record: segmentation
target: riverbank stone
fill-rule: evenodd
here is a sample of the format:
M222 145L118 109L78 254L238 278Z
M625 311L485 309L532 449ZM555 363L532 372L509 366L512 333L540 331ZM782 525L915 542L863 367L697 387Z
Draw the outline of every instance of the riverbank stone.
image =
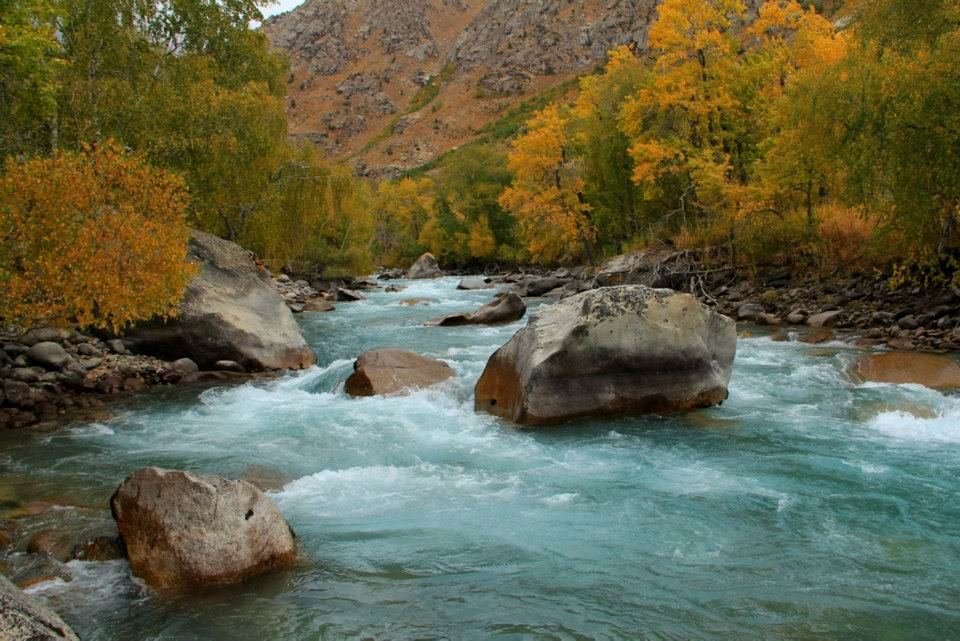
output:
M170 359L188 357L204 369L211 369L217 361L229 360L241 363L248 371L302 369L315 363L315 355L305 341L291 311L278 293L268 272L257 264L252 254L233 243L195 230L189 239L188 258L199 267L199 272L189 284L176 318L139 324L127 333L127 339L135 351Z

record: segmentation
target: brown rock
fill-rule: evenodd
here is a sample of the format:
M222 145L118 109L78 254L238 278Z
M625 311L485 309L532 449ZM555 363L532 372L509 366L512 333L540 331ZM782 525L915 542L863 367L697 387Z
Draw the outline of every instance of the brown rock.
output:
M327 312L334 311L336 308L331 302L324 299L318 299L320 298L307 301L304 305L304 312Z
M456 326L485 324L492 325L514 322L522 318L526 312L526 305L517 293L511 292L498 294L493 301L479 308L474 312L470 314L463 313L450 315L428 321L424 324L430 326Z
M120 559L124 557L121 541L117 536L101 536L88 541L78 544L74 547L71 555L73 559L84 561L100 561L98 562Z
M918 384L938 390L951 390L960 389L960 364L952 357L941 355L914 353L883 353L864 356L854 363L849 372L854 380L898 384Z
M63 535L49 530L45 530L32 536L26 547L26 551L31 554L44 554L65 562L71 556L72 542L68 541Z
M833 310L820 313L810 317L806 322L810 327L817 328L832 327L839 320L839 316L842 314L842 310Z
M143 468L123 482L111 499L111 506L133 573L157 588L193 587L230 584L289 564L296 558L296 546L293 533L276 506L257 488L246 482L155 468Z
M809 344L822 344L834 340L835 336L834 332L830 329L826 328L820 328L806 333L800 337L799 341Z
M411 390L432 386L450 378L454 375L452 368L444 362L424 357L414 353L393 349L381 349L363 353L354 364L354 373L346 380L345 391L352 396L395 395Z

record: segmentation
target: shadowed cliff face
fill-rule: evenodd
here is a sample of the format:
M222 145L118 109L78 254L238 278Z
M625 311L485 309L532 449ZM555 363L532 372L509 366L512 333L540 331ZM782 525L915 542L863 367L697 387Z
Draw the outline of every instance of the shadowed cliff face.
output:
M296 9L268 20L263 27L273 44L289 53L291 60L289 115L291 134L318 143L330 156L355 161L361 173L390 174L425 163L446 150L470 141L479 129L525 97L544 91L603 62L608 49L623 44L645 49L649 24L655 19L658 0L308 0Z

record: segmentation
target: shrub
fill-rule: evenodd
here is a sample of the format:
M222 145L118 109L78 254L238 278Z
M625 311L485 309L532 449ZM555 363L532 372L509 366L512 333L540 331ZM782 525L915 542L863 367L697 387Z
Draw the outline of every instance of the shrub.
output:
M185 220L188 196L181 178L150 166L139 156L124 153L116 144L110 142L81 151L19 163L8 159L0 183L0 226L4 239L0 254L0 305L5 322L26 326L49 324L118 329L136 320L173 315L194 270L186 261L186 242L190 231Z

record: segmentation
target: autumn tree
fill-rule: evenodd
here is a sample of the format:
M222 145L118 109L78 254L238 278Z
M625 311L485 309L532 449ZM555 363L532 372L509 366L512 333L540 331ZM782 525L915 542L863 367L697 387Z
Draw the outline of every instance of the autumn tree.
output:
M592 260L592 248L595 232L590 220L590 206L585 202L584 191L585 186L575 159L570 152L570 143L565 114L558 106L550 106L535 115L528 124L528 130L514 142L508 157L508 166L514 177L513 184L500 196L500 203L516 216L521 237L531 257L538 261L553 262L581 257Z
M956 245L960 203L960 113L955 106L960 103L960 10L952 0L930 0L920 12L913 5L892 0L852 3L854 19L849 53L836 65L805 77L792 91L789 112L798 138L816 131L815 146L839 181L838 195L851 205L866 207L882 217L881 233L904 234L915 251L929 259L941 256Z
M425 239L421 235L432 228L428 225L434 205L435 194L432 181L427 178L405 178L397 181L383 181L378 187L372 210L373 214L374 235L373 239L376 246L376 253L386 264L400 264L416 258L423 249Z
M193 270L186 260L186 243L189 233L185 218L188 199L183 181L174 174L148 166L142 156L125 154L115 143L109 142L76 153L67 152L49 159L39 158L20 163L8 159L0 183L0 225L4 240L0 250L0 303L6 323L30 327L38 324L75 325L119 330L131 321L174 314Z
M602 250L615 253L623 250L626 244L643 234L648 221L664 209L663 203L655 200L645 202L638 186L633 182L629 140L619 125L619 115L625 100L636 93L649 78L650 72L644 62L638 58L630 48L623 46L610 51L602 73L588 75L580 80L579 92L570 115L570 126L574 152L580 161L580 172L584 182L585 199L591 207L591 220L596 230L597 242Z

